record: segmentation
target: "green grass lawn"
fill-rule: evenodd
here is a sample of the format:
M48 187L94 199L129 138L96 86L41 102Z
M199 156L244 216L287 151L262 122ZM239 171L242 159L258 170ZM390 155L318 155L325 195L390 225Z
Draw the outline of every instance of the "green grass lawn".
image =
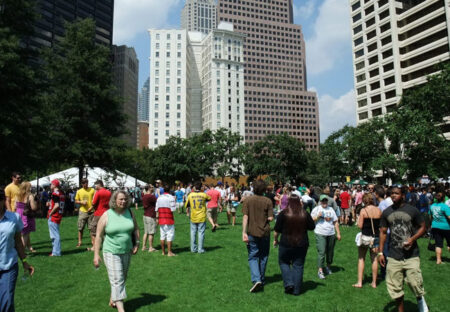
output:
M238 224L234 227L226 225L226 213L220 213L219 218L220 228L213 234L209 225L205 237L206 254L191 254L189 250L189 219L184 215L176 215L176 236L174 242L176 257L162 256L159 251L154 253L140 252L132 258L127 283L127 297L125 304L126 311L336 311L395 311L394 304L390 299L383 281L376 290L370 287L370 268L367 260L365 283L363 289L355 289L350 286L356 282L357 248L354 243L357 228L341 228L342 241L337 243L335 251L334 273L322 281L317 278L316 258L317 254L314 243L310 246L306 260L302 295L297 297L285 295L277 259L278 251L272 248L266 273L267 284L263 292L254 294L248 293L251 285L245 244L241 240L241 225L242 215L238 213ZM46 220L42 219L37 220L37 232L32 234L32 242L38 253L31 256L29 262L35 266L36 271L33 277L24 281L20 271L16 291L16 311L113 311L108 305L110 288L105 267L95 270L92 263L93 253L85 250L89 240L86 231L83 248L76 248L77 238L76 217L65 217L61 225L63 257L48 257L51 247ZM436 266L434 254L426 249L427 240L421 239L419 243L421 251L422 268L428 303L432 311L449 311L450 301L447 288L450 281L450 263ZM415 299L408 287L406 291L406 311L417 311ZM137 218L142 232L142 209L138 209ZM450 261L450 254L444 250L445 261ZM310 242L314 242L314 234L310 232ZM158 230L156 241L160 240Z

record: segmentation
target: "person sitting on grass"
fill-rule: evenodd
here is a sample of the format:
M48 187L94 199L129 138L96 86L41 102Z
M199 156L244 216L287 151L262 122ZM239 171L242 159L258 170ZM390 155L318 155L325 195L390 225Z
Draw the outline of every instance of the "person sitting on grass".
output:
M358 288L362 288L362 284L364 271L366 253L370 248L370 256L372 263L372 281L371 285L374 289L378 286L376 284L378 269L377 253L379 245L379 226L381 214L381 210L376 206L374 204L372 194L364 194L362 200L364 207L360 212L360 216L358 220L358 226L361 230L361 235L370 236L374 238L372 246L359 245L358 250L358 268L357 283L351 286Z
M340 241L341 239L338 220L334 209L328 206L328 197L325 197L320 200L320 205L314 208L311 215L316 224L314 232L316 237L316 245L318 253L318 277L321 279L325 279L324 268L326 274L333 274L330 267L333 262L335 242L336 238ZM326 261L326 268L325 265L325 259Z
M303 207L301 197L291 194L287 208L278 215L274 229L274 247L279 246L279 255L278 259L286 294L299 295L303 280L303 273L305 260L309 244L307 230L314 230L315 225L310 215ZM281 238L280 243L278 240L279 234L281 234Z
M117 308L119 312L125 312L123 300L127 298L125 284L132 254L137 254L139 246L139 229L134 216L129 208L130 204L130 198L127 192L121 190L114 193L111 198L110 207L101 217L98 223L94 251L94 257L93 262L95 267L98 268L101 262L100 253L101 245L103 250L103 259L106 266L111 287L111 295L109 305L114 308ZM133 246L132 236L136 238Z
M172 243L175 235L174 218L173 213L176 209L176 205L174 197L168 193L170 189L168 185L164 183L160 190L164 191L158 196L155 210L157 213L160 229L160 240L162 252L162 255L166 255L165 248L165 243L167 240L168 256L176 256L172 251Z

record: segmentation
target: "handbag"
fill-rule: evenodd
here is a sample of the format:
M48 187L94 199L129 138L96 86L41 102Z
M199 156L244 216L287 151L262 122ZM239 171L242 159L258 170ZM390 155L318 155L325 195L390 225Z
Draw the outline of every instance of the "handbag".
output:
M369 236L362 234L361 233L360 240L360 246L368 247L372 248L374 244L375 238L375 232L372 218L368 215L367 210L366 213L369 218L370 218L371 222L372 232L373 236Z
M137 241L135 234L135 231L133 227L133 231L131 237L132 245L133 249L136 245ZM135 222L135 218L130 208L128 208L130 214L133 220L133 225Z
M436 245L435 241L434 243L432 243L432 239L434 240L433 236L430 234L429 240L427 248L430 251L435 252Z

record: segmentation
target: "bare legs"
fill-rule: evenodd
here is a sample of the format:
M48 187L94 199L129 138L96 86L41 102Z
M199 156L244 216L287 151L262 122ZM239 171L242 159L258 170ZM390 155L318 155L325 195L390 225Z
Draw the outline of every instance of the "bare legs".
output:
M143 240L142 252L143 251L147 248L145 247L146 245L147 239L148 237L149 252L152 252L156 250L157 249L153 248L153 243L154 235L150 234L144 233Z
M172 241L167 241L167 245L168 251L167 255L170 256L175 256L175 255L172 251ZM160 240L161 247L162 251L162 255L166 255L165 250L165 240Z
M442 262L442 248L438 247L435 248L436 258L436 264L441 264Z
M362 283L364 274L365 259L368 248L360 246L359 248L358 246L358 266L357 283L353 285L353 287L360 288L362 287ZM376 253L371 250L370 251L370 256L372 263L372 281L371 286L376 289L376 285L378 266L376 255Z
M29 250L30 252L34 252L36 251L32 248L31 243L30 237L30 233L26 233L28 234L22 234L22 236L21 236L23 244L25 248L25 250Z

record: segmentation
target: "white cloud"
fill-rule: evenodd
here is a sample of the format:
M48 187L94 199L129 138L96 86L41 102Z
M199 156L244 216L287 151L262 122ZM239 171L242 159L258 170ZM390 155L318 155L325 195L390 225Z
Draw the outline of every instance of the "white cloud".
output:
M320 136L322 142L333 132L338 130L347 124L354 126L356 123L355 93L353 89L338 98L334 98L329 95L324 95L319 97L320 131Z
M174 6L178 5L181 0L116 0L114 10L114 27L113 40L114 44L124 44L130 41L139 33L146 31L150 28L160 28L167 27L169 15L172 13L171 10Z
M325 0L319 8L318 14L314 24L314 29L312 37L306 40L306 53L308 69L308 74L319 74L332 69L336 63L344 59L351 48L351 40L350 13L348 5L348 1L340 0Z
M293 3L293 7L294 19L300 19L302 20L307 19L313 15L315 8L315 0L307 0L309 1L305 1L302 5L298 6L294 4Z

